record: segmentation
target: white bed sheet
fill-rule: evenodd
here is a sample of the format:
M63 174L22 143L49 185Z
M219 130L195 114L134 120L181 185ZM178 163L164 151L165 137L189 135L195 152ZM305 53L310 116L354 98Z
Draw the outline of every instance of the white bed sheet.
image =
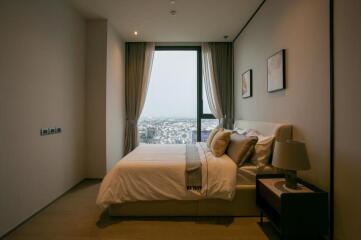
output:
M112 204L117 204L125 202L134 201L173 200L195 200L207 198L214 198L230 200L234 198L236 184L237 166L226 154L221 157L216 157L210 152L205 143L197 143L198 150L202 164L202 188L201 192L186 190L185 179L185 145L173 144L175 145L148 144L140 145L134 150L118 162L102 181L96 202L98 206L105 208Z
M270 165L262 166L264 167L259 167L251 163L246 163L237 169L237 186L248 185L255 185L256 183L256 176L257 174L268 173L278 173L277 169Z

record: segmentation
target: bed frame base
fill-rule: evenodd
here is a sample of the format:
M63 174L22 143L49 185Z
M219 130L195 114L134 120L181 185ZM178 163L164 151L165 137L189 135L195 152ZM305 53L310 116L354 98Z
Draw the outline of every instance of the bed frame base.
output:
M110 205L108 211L110 216L135 216L139 217L150 216L154 217L163 216L259 216L259 209L256 205L256 201L255 186L251 185L249 186L243 186L237 189L234 199L231 201L216 199L211 199L186 201L178 200L156 201L149 201L129 202L121 204L116 204Z

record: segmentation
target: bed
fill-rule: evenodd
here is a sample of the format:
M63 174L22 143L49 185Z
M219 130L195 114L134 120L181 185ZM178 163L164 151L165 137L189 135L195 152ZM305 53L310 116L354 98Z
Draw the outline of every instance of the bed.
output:
M126 156L109 172L102 182L97 199L97 204L108 211L111 216L257 216L259 212L255 199L255 182L256 174L276 171L270 166L266 166L261 169L251 164L245 164L240 167L236 166L226 154L219 158L215 158L204 143L196 143L202 163L202 190L196 191L186 189L184 183L184 159L185 145L142 145ZM234 125L234 129L254 129L266 136L274 136L276 140L292 139L292 126L287 124L237 120Z

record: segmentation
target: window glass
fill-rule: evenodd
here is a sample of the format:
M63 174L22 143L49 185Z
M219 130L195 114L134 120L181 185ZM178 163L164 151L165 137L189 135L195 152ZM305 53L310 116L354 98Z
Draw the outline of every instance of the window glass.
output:
M150 81L144 107L138 125L139 138L141 143L168 144L180 144L191 143L194 136L196 140L197 118L197 51L177 51L173 50L167 51L155 51Z

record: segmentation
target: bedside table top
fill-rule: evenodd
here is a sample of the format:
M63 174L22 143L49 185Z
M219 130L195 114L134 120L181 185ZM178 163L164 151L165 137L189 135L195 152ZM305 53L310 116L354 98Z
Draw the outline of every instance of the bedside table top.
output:
M302 185L303 184L298 184L298 188L297 190L288 188L285 185L285 179L283 178L265 178L263 179L259 179L259 181L273 192L279 197L281 197L281 194L286 193L305 193L314 192L314 191L307 187Z

